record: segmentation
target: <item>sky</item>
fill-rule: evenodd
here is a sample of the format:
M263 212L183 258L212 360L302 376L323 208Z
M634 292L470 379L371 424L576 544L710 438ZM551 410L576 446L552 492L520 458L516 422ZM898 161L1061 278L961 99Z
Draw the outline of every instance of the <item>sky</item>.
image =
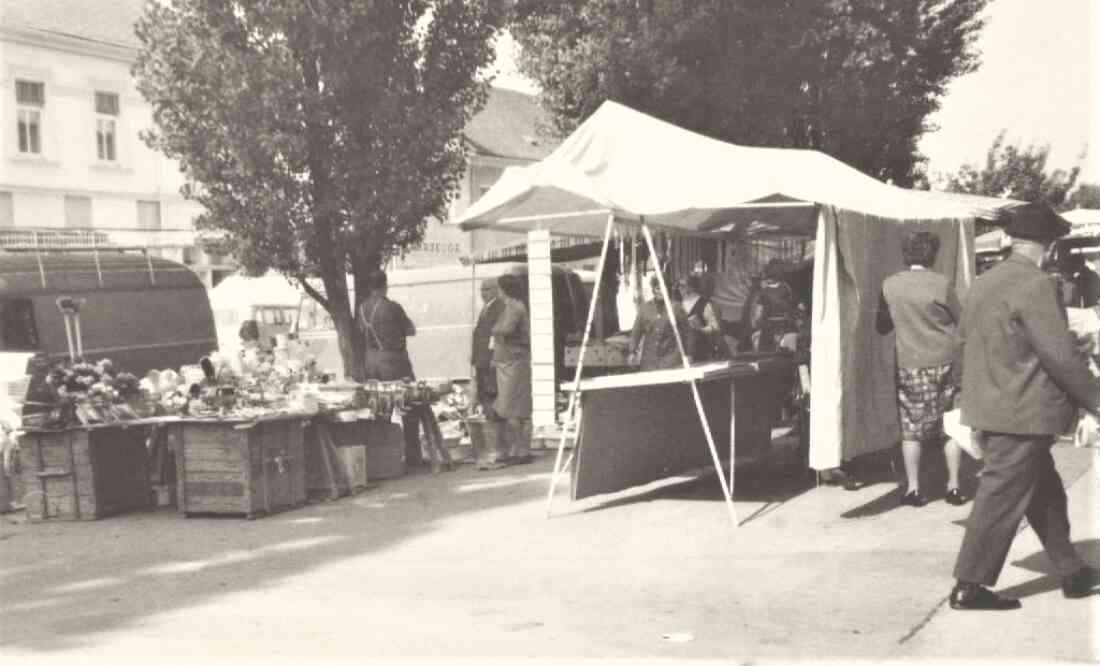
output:
M1068 169L1080 163L1085 169L1084 179L1100 183L1100 118L1093 119L1091 131L1098 154L1085 161L1080 158L1089 141L1091 116L1100 116L1100 0L992 0L986 11L987 23L977 45L982 54L981 68L953 82L942 101L941 110L929 119L939 128L923 137L918 147L929 159L929 173L949 173L966 163L981 164L997 132L1006 130L1006 142L1025 145L1051 145L1048 168ZM535 93L538 88L520 74L514 64L515 43L506 35L498 41L495 85ZM1095 5L1090 17L1089 4Z

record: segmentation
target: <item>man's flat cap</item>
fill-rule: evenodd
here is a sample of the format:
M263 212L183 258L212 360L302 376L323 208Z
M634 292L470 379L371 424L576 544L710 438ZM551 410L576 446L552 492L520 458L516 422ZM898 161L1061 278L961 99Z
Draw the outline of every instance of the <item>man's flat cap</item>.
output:
M1012 237L1031 240L1044 241L1052 240L1063 236L1071 230L1071 224L1059 215L1047 204L1040 202L1032 202L1001 210L997 220L1007 234Z

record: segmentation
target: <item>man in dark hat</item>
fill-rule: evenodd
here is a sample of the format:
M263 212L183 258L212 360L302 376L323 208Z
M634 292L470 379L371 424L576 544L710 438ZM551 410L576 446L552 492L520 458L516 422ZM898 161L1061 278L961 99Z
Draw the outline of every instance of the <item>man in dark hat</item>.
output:
M1054 280L1039 267L1052 241L1068 232L1069 224L1045 204L1031 203L1006 210L1001 221L1013 240L1012 255L975 280L963 308L960 330L963 346L962 422L981 432L985 465L955 567L956 584L950 595L950 607L961 610L1007 610L1021 607L1020 601L1000 596L986 587L995 585L1021 520L1026 515L1062 580L1063 595L1068 598L1087 597L1100 580L1097 571L1084 563L1071 543L1066 494L1050 451L1057 437L1066 431L1078 405L1100 414L1100 381L1091 377L1069 331Z

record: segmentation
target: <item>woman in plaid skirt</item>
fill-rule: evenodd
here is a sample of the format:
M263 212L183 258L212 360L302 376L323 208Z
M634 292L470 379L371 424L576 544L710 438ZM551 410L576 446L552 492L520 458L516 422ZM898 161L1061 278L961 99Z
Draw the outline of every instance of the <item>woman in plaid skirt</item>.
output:
M924 506L928 501L919 487L919 472L923 445L944 442L948 474L946 501L954 505L962 505L969 499L960 492L958 481L961 452L957 443L944 437L943 414L951 409L957 389L958 378L955 369L958 353L957 329L961 307L953 287L944 276L932 270L939 248L939 237L929 232L916 232L903 241L902 252L904 262L909 268L887 278L883 284L876 327L881 335L894 331L897 367L896 379L903 459L907 480L907 492L902 495L901 504L917 507Z

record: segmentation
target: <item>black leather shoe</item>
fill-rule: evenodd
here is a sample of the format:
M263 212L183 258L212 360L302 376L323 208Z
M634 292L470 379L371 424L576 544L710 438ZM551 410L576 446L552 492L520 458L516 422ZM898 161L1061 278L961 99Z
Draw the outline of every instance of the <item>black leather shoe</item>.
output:
M900 504L904 506L922 507L926 505L928 501L924 496L917 491L910 491L901 498Z
M1063 593L1066 598L1075 599L1091 596L1095 593L1094 589L1100 582L1100 571L1090 566L1085 566L1073 574L1064 578L1062 584Z
M953 589L949 598L949 605L956 610L1009 610L1018 609L1022 607L1020 600L1003 597L980 585L964 583L959 583Z
M970 498L961 493L957 487L952 489L948 490L945 496L945 501L949 504L956 506L964 505Z

